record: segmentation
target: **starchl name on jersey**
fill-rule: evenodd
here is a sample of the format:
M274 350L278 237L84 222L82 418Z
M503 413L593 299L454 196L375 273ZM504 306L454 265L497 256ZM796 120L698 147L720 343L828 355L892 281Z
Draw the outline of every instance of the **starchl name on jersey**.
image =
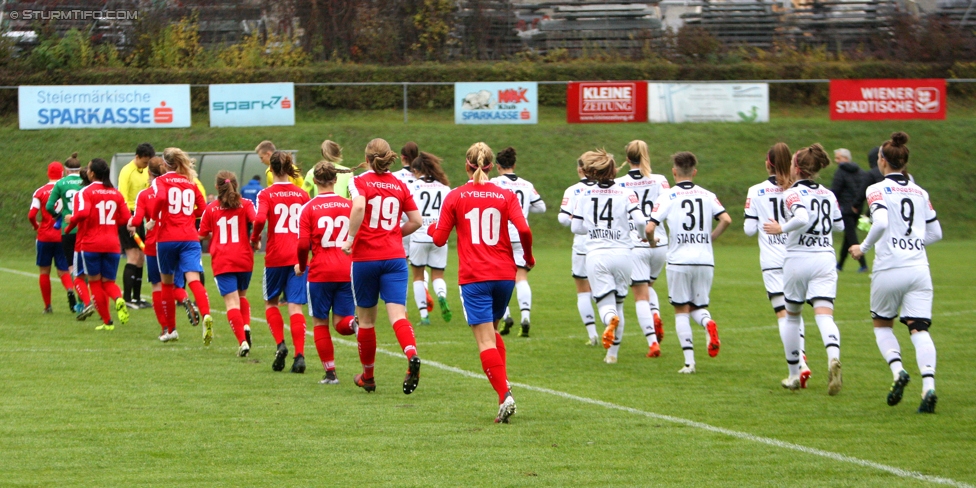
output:
M623 234L620 230L610 229L594 228L589 231L589 239L598 239L621 240ZM627 235L629 239L629 232Z
M466 191L461 193L461 198L487 198L504 199L505 195L500 193L487 191Z
M678 244L710 244L710 234L702 232L696 233L691 233L679 232L674 235L674 241Z

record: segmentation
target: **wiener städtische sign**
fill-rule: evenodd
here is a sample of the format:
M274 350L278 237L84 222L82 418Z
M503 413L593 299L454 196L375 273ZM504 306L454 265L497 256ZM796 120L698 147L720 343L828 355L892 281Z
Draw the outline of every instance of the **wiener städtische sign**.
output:
M294 93L294 83L256 83L254 84L215 84L209 86L209 110L211 127L274 126L295 126Z
M762 83L648 83L648 118L649 122L671 123L694 122L769 122L769 95L768 84Z
M191 126L190 85L89 85L67 86L19 86L18 93L19 129L107 128L183 128Z
M647 83L643 81L609 81L607 82L570 82L567 87L567 123L573 123L647 122Z
M945 79L859 79L855 80L830 80L830 120L904 120L913 119L944 120L946 113L946 100L947 96Z
M536 82L455 82L455 124L536 124L538 120L538 86Z

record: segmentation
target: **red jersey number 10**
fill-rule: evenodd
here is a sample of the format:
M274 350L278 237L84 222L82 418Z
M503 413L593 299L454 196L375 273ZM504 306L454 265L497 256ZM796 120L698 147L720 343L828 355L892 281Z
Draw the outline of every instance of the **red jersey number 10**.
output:
M479 245L483 242L487 245L497 245L500 236L501 220L501 214L499 210L495 208L490 208L486 209L482 212L480 208L473 208L463 216L470 222L470 229L472 244Z
M277 204L274 208L274 214L279 217L274 230L276 234L287 234L289 233L298 234L299 230L299 221L302 205L300 204L293 204L289 206L285 204Z
M398 224L400 209L400 201L394 197L388 197L384 198L378 195L367 201L370 206L370 214L369 227L376 229L381 227L385 230L389 231L394 229Z

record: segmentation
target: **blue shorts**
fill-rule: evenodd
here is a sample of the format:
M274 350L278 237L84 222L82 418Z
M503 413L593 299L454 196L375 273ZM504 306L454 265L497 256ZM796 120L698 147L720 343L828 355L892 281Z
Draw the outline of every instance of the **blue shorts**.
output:
M170 242L161 242L157 243L157 254L158 268L161 275L174 275L178 273L194 272L203 273L202 258L202 250L199 241L172 241Z
M510 301L515 284L514 280L503 280L472 283L461 286L461 295L462 307L468 324L472 326L488 323L494 323L502 318Z
M146 263L145 267L147 272L147 276L150 283L154 285L161 282L161 278L158 263L158 258L155 256L146 256ZM177 288L185 288L185 277L183 273L179 272L174 274L174 286Z
M355 315L355 307L350 282L308 282L307 289L309 307L311 315L317 319L328 320L330 309L335 316L347 317Z
M61 243L47 242L36 241L36 248L37 252L36 263L37 267L50 267L53 261L55 267L60 271L67 271L69 268L68 261L65 256L63 251L63 247Z
M214 278L221 296L225 296L231 293L243 290L247 291L252 276L252 272L232 272L216 275Z
M85 275L84 267L82 261L82 252L74 252L73 257L72 264L74 269L73 272L73 276L77 277Z
M91 276L100 275L103 280L111 281L115 281L121 254L119 253L105 253L81 252L81 259L84 270L84 274Z
M377 306L379 297L386 303L406 305L408 276L407 263L405 258L385 260L353 262L351 275L355 303L356 307L369 308Z
M264 268L263 287L263 297L266 301L277 299L283 294L286 302L297 304L305 304L307 300L306 282L307 278L307 271L301 275L295 275L294 266L282 266L278 267Z

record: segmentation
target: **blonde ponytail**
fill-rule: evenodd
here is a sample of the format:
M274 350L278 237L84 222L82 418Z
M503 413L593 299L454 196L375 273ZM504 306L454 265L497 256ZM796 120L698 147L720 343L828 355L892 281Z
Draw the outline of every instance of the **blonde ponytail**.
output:
M194 168L195 161L188 156L184 151L179 148L171 147L165 149L163 153L163 159L166 166L171 170L185 177L192 182L196 180L197 174Z
M634 140L627 144L625 149L628 162L632 165L639 165L640 174L645 177L652 175L648 147L644 141L638 140Z
M488 173L491 169L494 161L494 154L488 145L483 142L477 142L470 147L466 154L466 165L467 169L471 175L472 181L477 185L483 184L489 180Z

